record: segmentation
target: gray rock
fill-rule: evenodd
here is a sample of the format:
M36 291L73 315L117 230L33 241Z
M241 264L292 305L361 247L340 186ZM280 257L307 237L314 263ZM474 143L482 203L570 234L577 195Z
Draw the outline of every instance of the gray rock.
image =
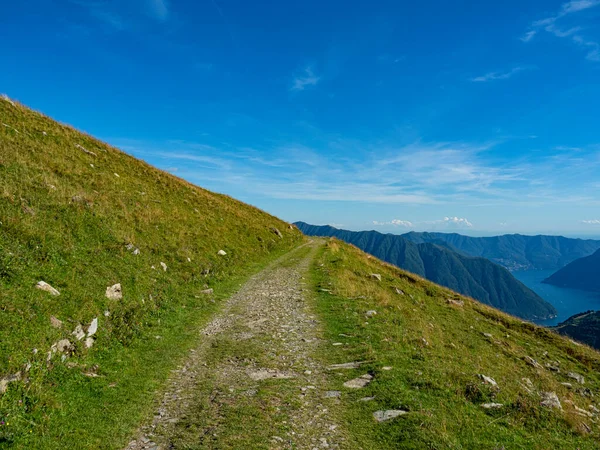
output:
M487 338L492 339L493 337L493 335L489 333L483 333L483 335Z
M338 398L341 396L341 392L339 391L326 391L324 397L327 398Z
M67 353L71 352L74 348L71 342L67 339L62 339L55 343L51 348L51 349L60 353Z
M540 394L542 399L540 403L542 407L557 409L562 410L562 406L558 397L555 392L541 392Z
M13 375L0 379L0 394L4 394L7 390L9 384L13 382L15 382L21 380L21 372L18 372Z
M568 377L573 379L577 381L577 382L581 384L585 384L585 378L581 375L577 373L573 372L569 372L567 375Z
M211 288L207 289L205 289L200 291L200 294L207 295L212 295L214 292L215 291Z
M84 342L85 347L87 348L91 348L93 345L95 341L94 340L92 337L87 337L85 341Z
M62 327L63 324L64 323L54 316L52 316L51 315L50 320L52 327L59 329Z
M403 410L381 410L373 413L373 416L377 422L382 422L390 420L403 415L408 414L408 412Z
M275 234L281 239L283 239L283 234L275 227L270 227L270 230Z
M532 358L528 356L525 356L524 359L527 364L537 369L542 369L542 367L537 361Z
M94 335L97 331L98 327L98 319L96 318L94 318L90 324L87 331L87 336L90 337Z
M492 378L482 374L479 374L478 377L486 384L488 384L494 387L498 386L496 381Z
M49 293L54 296L59 296L60 292L47 283L43 281L39 281L36 285L36 288L44 291Z
M165 271L166 273L167 269L167 265L163 262L160 262L160 264L164 272Z
M401 295L405 295L405 294L402 290L398 288L394 288L396 294Z
M224 256L228 254L223 250L219 250L217 254L221 256Z
M93 156L97 156L96 153L93 152L88 150L79 144L76 144L75 147L81 150L85 153Z
M366 374L356 378L348 381L343 384L344 387L352 389L358 389L363 388L369 384L372 380L373 376L369 374Z
M570 383L566 382L564 382L560 383L560 384L568 389L572 389L573 387L574 386Z
M373 310L370 310L365 313L366 317L370 318L376 315L377 315L377 311Z
M133 251L133 255L139 255L140 253L140 252L139 248L135 248Z
M109 299L114 300L118 300L122 299L122 289L121 284L118 283L114 285L106 288L106 297Z
M376 281L381 281L382 279L381 275L379 274L373 273L369 276L373 279L378 280Z
M464 306L464 302L465 301L448 298L447 300L447 304L455 306L462 307Z
M271 369L261 369L248 372L248 376L255 381L259 381L269 379L288 379L296 377L294 374Z
M373 396L369 396L371 397L364 397L359 400L359 401L363 402L367 402L372 401L376 398Z
M503 404L495 403L487 403L480 405L485 409L499 409L503 407Z
M82 326L79 324L78 324L72 334L76 339L80 341L81 340L85 337L85 333L83 330Z
M365 362L347 362L349 363L335 364L328 366L328 370L350 369L355 369L360 367Z

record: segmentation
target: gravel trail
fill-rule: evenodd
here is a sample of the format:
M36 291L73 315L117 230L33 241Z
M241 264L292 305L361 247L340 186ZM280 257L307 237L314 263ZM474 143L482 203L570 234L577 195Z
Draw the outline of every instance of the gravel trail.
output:
M173 372L165 393L152 421L141 428L138 438L128 445L127 450L194 448L337 449L344 448L343 433L334 420L332 412L339 404L339 399L324 390L326 368L313 356L319 347L327 344L322 340L320 324L311 309L311 290L306 279L309 266L321 243L318 239L290 252L253 277L223 305L219 313L200 332L198 347L191 351L185 364Z

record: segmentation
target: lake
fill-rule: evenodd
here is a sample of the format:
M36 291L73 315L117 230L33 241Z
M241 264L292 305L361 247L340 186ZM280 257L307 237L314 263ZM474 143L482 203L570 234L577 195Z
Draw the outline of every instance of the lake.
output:
M540 325L547 326L553 326L564 321L573 315L590 310L600 310L600 294L584 291L562 288L542 283L542 281L554 273L556 271L550 270L531 270L527 271L516 271L512 273L516 278L556 308L558 312L558 317L554 319L535 322Z

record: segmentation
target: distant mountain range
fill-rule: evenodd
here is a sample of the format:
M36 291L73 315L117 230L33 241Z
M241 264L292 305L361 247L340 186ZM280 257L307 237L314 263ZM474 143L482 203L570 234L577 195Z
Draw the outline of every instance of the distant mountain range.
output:
M600 311L589 311L574 316L565 321L554 328L557 332L571 337L576 340L587 344L600 350Z
M516 234L491 237L471 237L453 233L428 233L410 232L401 236L416 243L430 243L444 246L469 256L483 257L499 264L512 271L519 270L558 270L574 260L590 255L600 248L600 240L571 239L559 236L547 236L543 235L527 236Z
M546 279L543 283L551 284L560 287L564 287L589 291L600 292L600 250L593 254L576 260L567 265Z
M387 262L439 284L519 317L538 320L555 317L557 313L554 307L512 276L508 270L484 258L467 256L450 248L432 243L416 243L403 236L381 233L374 231L355 232L337 229L329 226L313 226L300 221L296 225L306 235L335 237L353 245Z

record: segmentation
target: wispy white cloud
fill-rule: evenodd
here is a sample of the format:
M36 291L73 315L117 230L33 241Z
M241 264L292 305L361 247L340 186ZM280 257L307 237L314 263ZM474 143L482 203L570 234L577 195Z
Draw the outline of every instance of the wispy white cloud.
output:
M591 61L600 62L600 43L582 36L583 27L579 25L572 26L565 28L560 27L558 23L568 16L596 7L600 5L600 0L573 0L563 4L558 12L552 16L532 22L529 29L520 39L524 42L530 42L540 31L544 31L553 35L559 38L570 38L574 43L587 50L586 59Z
M600 225L600 221L599 219L596 219L592 220L584 220L580 222L587 225Z
M325 135L320 140L330 139L326 145L315 148L294 142L274 144L253 148L238 147L226 144L211 145L180 141L153 143L108 139L121 148L162 168L179 167L188 180L208 188L236 195L243 194L276 199L357 202L377 204L434 205L441 207L459 204L463 206L506 205L523 205L536 206L560 203L575 203L581 206L600 206L600 184L594 185L600 166L600 146L574 148L569 146L557 147L540 152L534 148L519 158L504 157L497 147L507 144L503 141L480 144L456 143L424 143L418 141L410 145L396 146L386 143L355 142ZM464 217L450 215L430 224L440 229L458 227L469 228L474 224ZM403 218L387 225L399 227L420 224Z
M104 25L111 31L125 31L135 28L135 15L125 19L125 12L122 6L129 6L124 3L113 1L91 0L67 0L72 4L77 5L87 10L90 15ZM137 9L140 14L145 14L153 19L164 23L169 18L170 14L169 0L143 0L138 4Z
M469 220L465 218L453 217L445 217L445 218L437 222L439 223L459 228L469 228L473 227L473 225Z
M393 220L386 222L372 221L373 226L389 226L400 227L411 228L414 226L412 222L404 220L397 219L393 219Z
M316 86L319 82L321 78L315 74L313 69L311 66L307 66L302 70L300 74L294 77L292 85L291 90L296 91L301 91L311 86Z
M530 67L518 66L506 72L490 72L482 76L471 78L471 82L485 82L497 80L503 80L508 79L521 72L528 69L532 69Z

